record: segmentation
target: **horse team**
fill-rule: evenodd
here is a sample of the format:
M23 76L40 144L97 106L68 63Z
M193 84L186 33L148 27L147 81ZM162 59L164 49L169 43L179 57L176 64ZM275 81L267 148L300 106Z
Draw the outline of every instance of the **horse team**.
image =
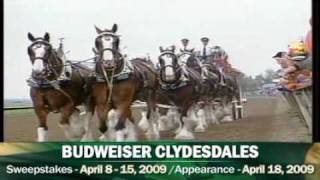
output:
M78 141L76 140L89 141L93 140L93 114L97 113L99 130L101 134L100 140L123 141L132 141L137 139L137 130L143 131L148 139L160 139L159 130L175 130L175 139L194 139L194 131L203 133L210 123L219 123L216 117L219 109L221 116L225 121L231 120L231 113L233 119L241 118L241 114L237 110L241 104L241 95L238 77L226 74L215 64L214 59L219 53L213 53L203 60L195 54L193 50L181 49L178 54L174 45L166 48L160 47L160 53L158 57L158 63L154 64L149 58L137 58L129 60L121 52L119 47L120 39L116 32L118 28L116 23L112 28L102 30L96 26L97 35L94 41L95 45L94 52L94 70L78 62L71 62L66 59L62 48L54 49L50 43L50 37L47 32L43 37L36 38L28 32L28 39L32 42L28 49L28 53L32 66L32 73L28 82L30 87L30 94L36 114L39 120L38 137L39 142L48 140L48 134L47 117L50 112L61 112L60 125L63 129L68 140ZM141 113L142 117L137 128L132 113L132 106L134 102L146 102L146 107ZM84 113L79 110L80 104L84 107Z

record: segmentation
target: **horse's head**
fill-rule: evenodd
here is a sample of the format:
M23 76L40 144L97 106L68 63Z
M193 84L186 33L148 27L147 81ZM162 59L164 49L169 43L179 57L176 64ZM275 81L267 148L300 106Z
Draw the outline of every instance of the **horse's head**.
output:
M179 79L180 75L180 66L178 62L178 59L175 53L175 46L172 46L168 48L164 49L160 45L160 56L158 57L160 68L160 72L161 80L167 83L173 83L177 81Z
M223 49L219 46L215 46L212 48L212 52L211 56L213 61L216 62L221 60L225 60L228 56L224 49Z
M194 48L189 50L185 49L186 50L180 49L180 54L178 56L179 62L183 64L186 64L188 67L193 68L197 66L199 66L197 59L195 55Z
M120 39L118 35L116 35L117 29L117 24L114 24L112 28L113 29L108 29L102 30L95 26L96 31L98 34L95 40L95 47L97 51L97 60L102 63L104 68L108 71L115 70L118 66L122 58L119 51L119 47Z
M52 46L49 42L50 38L49 33L45 33L44 37L40 37L36 38L30 33L28 33L28 38L32 43L32 44L28 46L28 54L33 67L32 68L32 76L39 79L42 78L47 78L53 74L51 66L56 65L56 63L50 61L50 58L53 52Z

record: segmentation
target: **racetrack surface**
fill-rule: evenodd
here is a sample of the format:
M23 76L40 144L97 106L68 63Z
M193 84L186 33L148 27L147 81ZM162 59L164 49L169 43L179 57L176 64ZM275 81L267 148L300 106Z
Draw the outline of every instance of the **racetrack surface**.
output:
M298 117L297 113L293 112L285 101L279 97L269 97L256 97L248 98L248 102L244 106L245 117L243 119L226 123L222 123L218 125L211 125L206 132L200 133L195 133L196 140L203 141L257 141L280 142L311 142L312 138L304 122ZM25 142L36 141L36 134L38 122L33 110L13 110L4 112L4 137L6 142ZM63 130L58 126L59 118L59 114L50 114L48 119L49 135L50 141L65 141ZM161 139L172 140L174 135L173 132L161 132ZM140 116L137 111L133 113L137 122ZM95 135L98 137L99 133L96 127L96 131ZM138 138L145 139L141 133ZM92 121L97 122L96 116Z

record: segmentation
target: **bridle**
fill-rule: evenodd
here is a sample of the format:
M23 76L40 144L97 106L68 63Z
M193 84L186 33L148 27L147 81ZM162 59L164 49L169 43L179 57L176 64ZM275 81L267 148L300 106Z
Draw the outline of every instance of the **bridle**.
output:
M169 83L176 82L178 79L176 79L172 81L167 81L162 78L164 71L167 67L171 67L174 71L175 74L181 73L181 67L178 63L175 65L170 64L166 65L160 63L160 77L161 81L166 82L164 83ZM172 53L174 52L169 51L165 51L161 53L159 57L159 61L164 61L164 59L162 59L162 56L169 55L175 58L175 59L177 58L176 54ZM177 76L175 77L177 78Z
M56 52L52 49L52 45L46 41L41 38L37 38L28 48L28 53L31 61L33 62L38 59L43 61L45 67L43 73L42 73L40 78L49 84L55 89L60 92L69 99L69 100L74 106L74 102L71 97L71 96L62 89L61 88L57 79L59 77L59 73L56 71L55 67L62 67L64 66L63 61L62 61L57 57ZM31 49L32 47L37 45L38 43L48 46L47 52L46 52L45 56L41 57L32 57L33 52L34 53ZM52 58L53 56L54 60L61 61L61 65L52 65L49 60L51 56ZM49 80L48 78L51 74L55 74L54 75L55 80ZM35 77L33 73L32 74L32 78L34 78L38 79L40 77Z
M39 39L35 41L28 47L28 53L31 61L33 62L37 60L41 60L43 62L44 66L44 70L40 77L39 76L35 77L36 76L32 73L33 78L39 79L37 78L42 78L46 81L48 77L53 74L56 77L54 78L58 78L59 77L59 73L56 71L55 67L64 67L63 62L61 62L61 65L52 65L49 60L51 56L52 57L56 60L59 61L53 49L52 50L52 45L46 41L42 40L43 39ZM37 44L43 44L48 47L47 50L47 51L43 57L35 57L31 55L35 52L32 51L32 47L37 46Z
M106 86L109 88L109 92L110 93L106 94L108 98L107 99L107 104L111 103L113 87L113 83L115 72L117 68L118 63L116 62L121 62L123 59L123 57L119 51L119 36L118 36L111 32L102 32L96 37L95 41L95 45L98 52L97 53L96 59L98 67L101 69L103 77L105 81ZM104 64L105 60L103 58L103 54L105 51L109 51L112 53L113 57L113 59L111 60L115 61L115 67L112 68L110 78L109 76L105 69ZM103 37L106 37L109 36L115 39L112 43L112 48L100 48L101 46L99 43Z
M30 57L30 60L33 62L38 59L43 60L44 62L48 60L48 59L51 55L52 51L52 45L49 43L41 39L39 39L35 41L28 47L28 53ZM33 53L31 49L32 47L37 45L38 44L43 44L48 47L48 51L44 57L31 57L31 53L32 55Z
M111 32L103 32L96 36L95 41L95 45L99 55L98 60L102 60L103 62L102 56L105 51L111 51L114 56L117 54L120 54L118 53L119 45L119 36ZM114 41L112 43L112 48L99 48L102 46L99 43L103 37L105 38L110 37L114 39ZM115 59L116 61L116 58Z

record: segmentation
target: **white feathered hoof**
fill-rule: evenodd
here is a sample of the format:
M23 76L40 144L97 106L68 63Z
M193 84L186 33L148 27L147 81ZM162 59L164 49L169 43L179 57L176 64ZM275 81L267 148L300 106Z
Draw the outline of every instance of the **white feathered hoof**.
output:
M182 128L180 132L175 136L175 139L180 140L191 140L195 139L195 138L192 132L188 130L184 127L185 128Z
M106 134L102 134L99 138L99 142L100 141L104 142L109 140L109 139Z
M135 126L131 121L127 120L125 131L125 136L126 134L125 140L128 141L137 141L136 127Z
M48 130L44 130L46 129L43 127L38 127L37 131L38 137L38 142L44 142L48 141Z
M158 140L160 139L160 135L157 123L153 123L145 134L146 138L149 140Z
M69 120L69 124L66 124L62 125L60 124L62 128L64 129L66 137L70 140L81 140L83 136L86 132L84 125L84 121L80 119L80 113L77 111L75 111L71 116Z
M198 124L196 128L195 127L194 132L199 132L197 133L204 132L205 132L206 128L204 127L202 123Z
M145 135L148 140L159 140L160 138L160 137L159 133L151 132L146 132Z
M159 119L159 131L167 131L171 129L168 125L169 121L169 119L165 116L161 116Z
M121 129L123 130L117 130L116 133L116 140L117 142L121 142L125 141L126 137L126 134L125 129Z
M233 120L231 116L229 115L226 116L225 115L221 121L222 122L232 122Z
M210 119L211 119L211 123L214 124L220 124L219 120L218 119L213 112L212 115Z
M147 131L150 125L150 123L148 121L147 116L147 112L143 111L144 112L141 112L142 117L138 124L138 127L145 132Z
M83 135L85 132L84 128L77 128L73 126L72 128L69 124L59 124L59 125L63 130L66 138L71 141L80 141L82 139Z
M94 138L91 132L88 132L84 134L81 140L81 142L87 142L94 141Z

